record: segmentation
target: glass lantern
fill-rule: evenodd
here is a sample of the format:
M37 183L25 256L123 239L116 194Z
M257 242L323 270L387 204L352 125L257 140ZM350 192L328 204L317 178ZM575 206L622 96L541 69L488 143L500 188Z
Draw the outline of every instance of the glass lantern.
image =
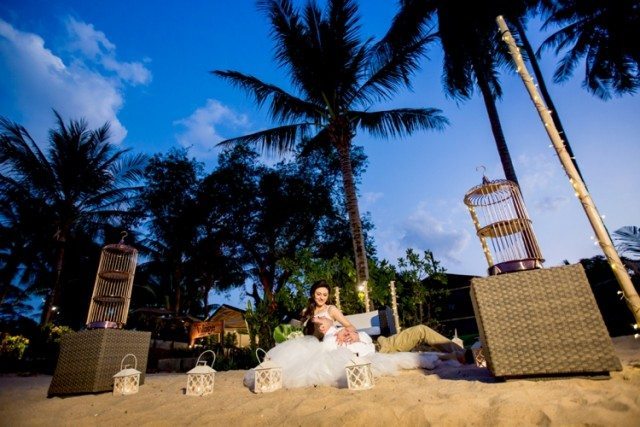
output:
M214 388L215 374L216 371L212 368L215 362L215 353L211 350L207 350L201 353L194 368L187 372L187 380L186 395L195 396L204 396L212 393ZM210 366L207 365L206 361L199 360L209 351L213 356L213 359Z
M140 376L141 372L136 369L137 365L137 357L133 354L126 354L121 361L121 370L113 376L114 380L113 395L128 395L137 393L139 390ZM130 365L124 365L124 361L130 356L133 357L134 361L133 369Z
M260 358L258 351L262 351L264 354L263 362L254 369L255 374L254 393L265 393L274 391L282 388L283 381L282 368L274 362L269 359L263 349L259 348L256 351L256 356L259 362Z
M348 388L351 390L366 390L371 388L375 385L370 362L359 357L355 357L347 364L345 368L348 384Z

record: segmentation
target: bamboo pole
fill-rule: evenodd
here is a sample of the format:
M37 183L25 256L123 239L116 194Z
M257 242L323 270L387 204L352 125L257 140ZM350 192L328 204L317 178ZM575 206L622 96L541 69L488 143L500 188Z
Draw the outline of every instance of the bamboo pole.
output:
M516 65L519 74L539 114L553 146L574 190L576 196L580 201L596 236L597 240L603 251L622 290L622 294L636 321L635 329L640 323L640 299L631 281L629 274L623 265L592 199L566 148L552 119L551 113L538 93L533 80L526 67L519 50L502 16L497 16L496 21L502 35L502 39L507 45Z
M395 285L395 281L390 281L390 290L391 296L392 310L396 327L396 332L400 332L401 328L399 318L398 308L397 303L397 299Z

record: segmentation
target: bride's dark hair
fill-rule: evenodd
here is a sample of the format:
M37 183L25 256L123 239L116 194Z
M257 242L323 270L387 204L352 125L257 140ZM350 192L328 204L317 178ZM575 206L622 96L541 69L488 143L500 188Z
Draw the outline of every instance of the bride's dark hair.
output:
M310 290L308 302L307 306L302 313L303 331L305 335L315 335L315 324L310 320L314 316L316 305L314 298L315 291L320 288L324 288L328 290L329 297L331 294L331 288L329 284L324 280L317 280L312 286Z

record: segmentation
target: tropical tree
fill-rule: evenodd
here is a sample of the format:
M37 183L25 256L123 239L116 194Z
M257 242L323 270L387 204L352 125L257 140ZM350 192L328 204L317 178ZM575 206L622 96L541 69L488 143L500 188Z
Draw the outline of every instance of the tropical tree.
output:
M614 231L613 236L617 244L616 245L621 254L628 254L629 257L635 259L640 259L640 227L634 226L624 226Z
M187 290L186 263L196 244L200 226L204 218L204 213L199 209L197 197L202 176L203 165L194 159L188 159L186 150L173 149L165 155L158 154L153 156L145 169L145 184L138 197L136 209L145 213L144 227L149 231L146 238L142 240L143 252L149 259L141 268L149 274L156 276L160 289L159 294L166 297L168 303L166 308L178 315L183 313L183 297Z
M48 150L46 154L32 138L25 128L4 118L0 118L0 180L4 189L19 197L11 199L11 203L20 204L23 198L38 207L44 215L38 220L47 227L46 247L40 247L40 251L53 277L39 284L39 289L46 297L41 320L43 324L48 323L59 300L67 245L77 232L96 237L105 223L121 220L129 215L127 207L137 189L136 184L140 178L145 159L144 155L129 155L127 149L119 149L109 142L109 123L95 130L89 130L86 120L70 120L66 125L59 113L55 112L57 128L50 130Z
M257 144L264 149L279 153L283 153L293 150L298 142L308 138L314 147L329 146L338 153L355 257L358 283L366 291L369 277L365 241L358 205L351 158L353 139L357 130L363 130L377 137L401 137L419 130L441 129L448 123L436 108L405 108L377 111L370 111L375 102L389 100L400 88L409 86L409 77L418 67L420 59L432 37L422 34L411 43L397 43L395 39L384 37L377 43L361 39L358 33L359 25L358 9L354 0L330 0L324 12L312 1L307 2L301 11L295 10L290 0L263 0L258 3L269 17L275 45L275 56L279 65L287 70L295 94L252 76L235 71L213 71L215 75L225 79L252 95L259 107L268 103L269 115L279 126L251 134L226 140L223 144Z
M501 97L502 91L498 77L498 67L505 63L505 55L498 42L495 20L500 2L479 2L471 0L402 0L400 10L394 21L391 29L394 38L405 42L415 40L416 36L416 29L437 22L437 35L444 51L443 68L443 84L446 95L456 100L466 100L472 97L476 86L480 90L487 112L505 177L518 185L518 181L504 134L495 101Z
M583 1L577 0L556 0L551 14L544 24L543 30L554 26L561 27L543 42L541 49L554 48L556 54L565 53L554 73L554 81L563 82L573 75L575 69L583 59L585 64L585 76L582 84L588 91L603 99L610 99L613 94L620 96L627 93L634 94L640 87L640 0L618 0L614 1L600 0Z

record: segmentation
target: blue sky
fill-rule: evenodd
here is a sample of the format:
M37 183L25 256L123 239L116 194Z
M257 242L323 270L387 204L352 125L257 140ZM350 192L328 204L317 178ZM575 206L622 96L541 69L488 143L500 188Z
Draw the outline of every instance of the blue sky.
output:
M288 89L286 74L275 66L267 18L256 9L254 0L136 1L68 1L4 0L0 5L0 115L25 125L37 141L46 141L47 130L54 125L53 108L67 119L85 117L94 128L110 120L114 142L138 151L157 153L179 145L190 147L190 153L211 168L215 163L219 140L265 128L271 124L243 93L208 73L215 69L234 69ZM479 96L460 104L444 97L441 86L442 55L437 44L432 45L411 90L403 91L391 102L374 107L439 107L452 124L443 132L421 132L403 140L379 140L362 133L353 142L364 147L370 161L359 188L361 211L368 211L376 228L374 234L378 256L393 262L410 246L418 250L430 249L451 273L485 275L487 266L470 217L462 200L468 190L482 181L477 168L483 165L490 180L504 178L483 103ZM581 89L582 68L564 85L550 83L557 57L546 51L540 63L588 188L610 232L626 225L639 225L640 96L627 96L603 102ZM591 238L594 234L550 144L535 110L518 76L502 73L504 95L497 105L524 197L547 267L602 253ZM395 2L387 0L361 0L362 37L381 37L393 15ZM536 48L543 38L533 23L529 36ZM233 294L228 302L243 306L240 295ZM226 296L215 296L213 302L225 302Z

